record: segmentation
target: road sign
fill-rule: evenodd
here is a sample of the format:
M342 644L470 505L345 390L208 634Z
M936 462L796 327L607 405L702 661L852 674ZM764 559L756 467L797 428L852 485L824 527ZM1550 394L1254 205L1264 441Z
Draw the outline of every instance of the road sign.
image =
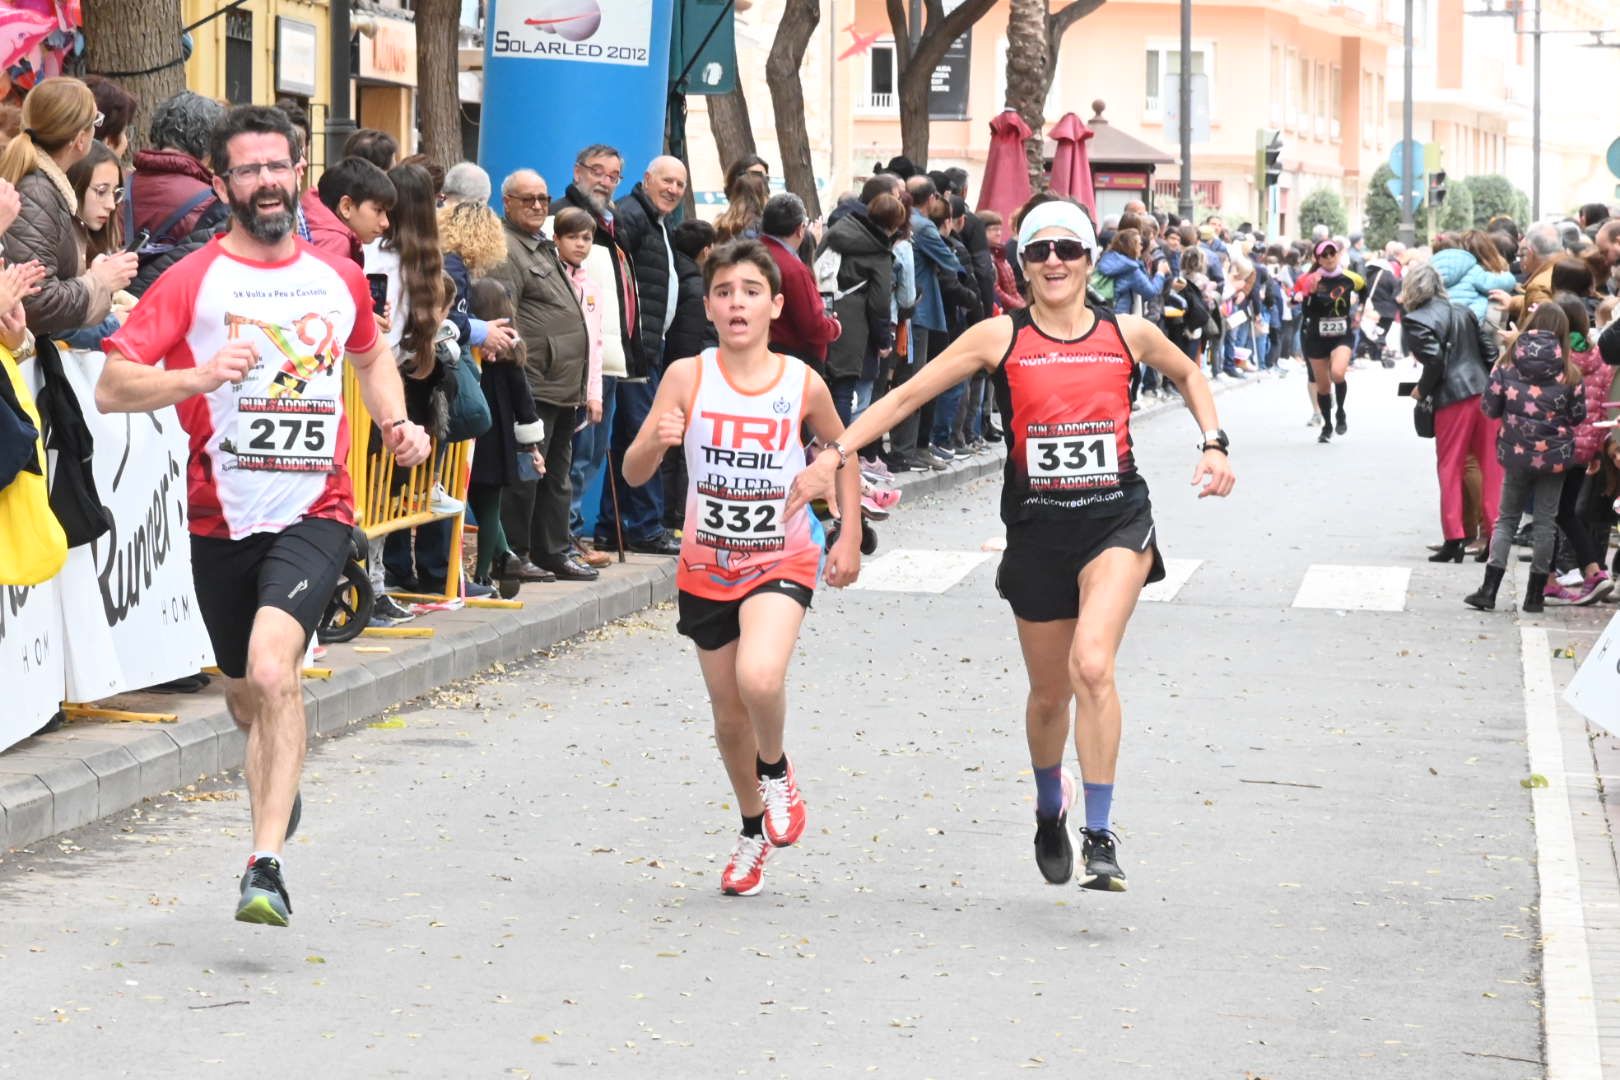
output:
M1191 86L1192 102L1191 141L1196 144L1210 141L1209 90L1209 79L1206 74L1193 73ZM1180 73L1166 73L1163 78L1161 102L1165 136L1166 141L1179 139L1180 91Z
M1620 138L1616 138L1609 146L1606 157L1608 166L1613 175L1620 178Z
M1414 193L1421 194L1425 173L1424 149L1422 144L1413 140L1405 142L1397 142L1392 148L1389 160L1389 165L1397 180L1403 177L1403 169L1408 153L1412 164L1412 177L1411 186ZM1392 189L1396 199L1400 198L1399 187Z
M1386 181L1386 188L1398 204L1402 198L1402 189L1399 177ZM1423 203L1424 194L1421 189L1413 190L1413 197L1412 202L1414 210ZM1421 174L1417 179L1422 182Z

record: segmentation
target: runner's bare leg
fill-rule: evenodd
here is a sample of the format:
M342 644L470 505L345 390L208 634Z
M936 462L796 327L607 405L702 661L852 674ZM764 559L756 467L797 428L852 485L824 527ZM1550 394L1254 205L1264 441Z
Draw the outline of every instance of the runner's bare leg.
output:
M1115 682L1116 659L1128 622L1153 563L1153 552L1109 547L1086 565L1080 573L1080 609L1068 662L1068 671L1076 698L1075 742L1084 781L1096 784L1114 784L1121 737L1121 707Z
M773 762L781 760L784 748L784 732L787 709L786 675L806 610L795 598L777 592L758 592L743 601L739 613L741 628L735 667L737 688L751 721L760 761Z
M249 789L253 822L254 851L281 852L305 756L307 732L300 677L306 642L305 631L292 616L276 608L263 607L258 610L250 637L246 678L226 680L227 703L240 726L246 729L245 771Z
M1035 622L1015 618L1029 685L1026 701L1026 734L1032 763L1038 768L1048 768L1062 761L1069 741L1074 693L1069 674L1069 654L1073 645L1076 619Z
M739 813L746 818L763 814L764 806L758 788L756 769L757 745L752 724L737 685L736 660L739 642L733 641L719 649L711 650L697 649L697 655L711 702L716 742L737 800Z

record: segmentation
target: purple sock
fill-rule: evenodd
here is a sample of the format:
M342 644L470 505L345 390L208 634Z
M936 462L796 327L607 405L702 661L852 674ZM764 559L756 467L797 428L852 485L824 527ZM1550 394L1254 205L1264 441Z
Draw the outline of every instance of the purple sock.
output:
M1086 815L1086 829L1093 831L1109 830L1111 805L1114 788L1113 784L1098 784L1087 782L1083 784Z
M1060 762L1049 767L1035 767L1034 771L1037 787L1037 805L1036 812L1038 817L1049 819L1057 817L1062 811L1062 764Z

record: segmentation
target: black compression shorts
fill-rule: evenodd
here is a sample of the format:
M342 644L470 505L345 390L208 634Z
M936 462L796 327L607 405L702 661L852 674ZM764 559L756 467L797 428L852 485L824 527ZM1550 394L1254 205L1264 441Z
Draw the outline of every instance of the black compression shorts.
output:
M678 615L677 632L692 639L699 649L710 651L722 648L740 637L740 608L751 597L765 593L780 593L795 599L807 610L811 607L813 591L797 581L777 579L765 582L750 590L746 595L734 600L715 600L680 591L677 598Z
M1346 335L1325 338L1307 334L1302 336L1302 355L1308 360L1329 360L1333 351L1339 348L1352 349L1354 344L1354 335Z
M211 640L217 666L229 678L245 678L251 632L259 608L270 607L289 613L304 629L306 647L327 606L350 554L352 527L330 519L306 518L279 533L258 533L236 540L192 536L192 565L200 611Z
M1076 618L1080 609L1079 572L1104 550L1120 547L1152 552L1153 561L1146 582L1150 584L1166 577L1150 503L1145 500L1117 515L1069 521L1029 522L1008 527L1006 547L995 578L998 594L1008 601L1016 617L1036 623Z

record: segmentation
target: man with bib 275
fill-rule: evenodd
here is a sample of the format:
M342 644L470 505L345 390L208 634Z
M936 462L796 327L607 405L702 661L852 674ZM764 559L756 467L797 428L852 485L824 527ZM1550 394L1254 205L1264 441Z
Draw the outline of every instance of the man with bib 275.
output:
M1025 726L1037 784L1035 857L1046 880L1059 885L1074 877L1074 857L1066 825L1076 786L1062 764L1074 702L1074 738L1084 780L1083 887L1118 893L1127 887L1109 820L1121 734L1121 709L1114 679L1116 655L1143 585L1165 576L1145 480L1135 467L1130 430L1130 381L1137 360L1158 370L1176 385L1204 432L1193 484L1204 483L1200 495L1226 496L1234 483L1209 386L1198 367L1147 320L1087 306L1085 293L1097 244L1091 219L1079 205L1060 200L1035 207L1020 221L1018 247L1032 301L1027 309L977 324L906 382L869 407L832 446L866 446L940 392L983 370L991 376L1009 447L1000 504L1008 542L997 576L997 588L1013 609L1029 682ZM795 479L788 512L829 488L840 459L823 454Z
M291 829L307 735L299 676L303 654L345 564L355 519L352 486L345 467L350 437L342 401L344 357L356 367L363 398L401 468L424 461L430 447L425 431L407 420L399 370L371 315L369 289L357 263L324 255L294 235L298 174L295 132L282 112L244 105L230 111L212 133L211 154L215 192L232 210L231 229L168 269L145 294L123 327L105 343L109 359L95 394L102 412L146 411L174 404L189 438L188 497L195 589L234 718L247 730L246 771L253 818L253 844L235 916L239 921L286 926L291 907L282 873L282 848Z

